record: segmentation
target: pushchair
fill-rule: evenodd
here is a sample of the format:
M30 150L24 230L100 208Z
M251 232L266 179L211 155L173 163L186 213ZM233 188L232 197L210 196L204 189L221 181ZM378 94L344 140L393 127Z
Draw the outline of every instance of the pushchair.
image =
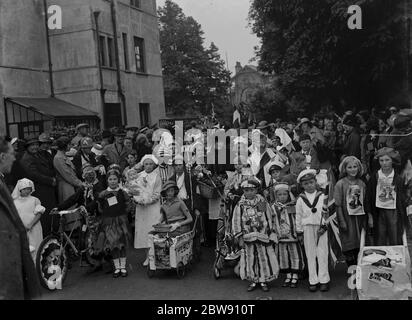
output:
M155 230L156 231L149 235L149 263L147 267L147 274L149 278L152 278L157 270L175 270L178 278L181 279L185 277L188 266L196 260L195 254L194 243L198 221L198 216L197 214L191 231L174 237L168 230L168 227L163 225L154 225Z
M240 250L236 246L232 232L232 219L235 200L226 200L225 205L221 208L220 215L218 223L216 241L216 254L214 263L213 268L213 273L216 280L221 278L221 274L224 269L234 269L239 262L240 258ZM235 196L235 199L238 200L239 196Z
M366 232L362 229L360 248L356 270L356 286L352 290L352 298L362 300L406 300L412 296L411 279L411 266L409 253L407 245L406 233L403 234L403 244L396 246L365 246L365 240Z

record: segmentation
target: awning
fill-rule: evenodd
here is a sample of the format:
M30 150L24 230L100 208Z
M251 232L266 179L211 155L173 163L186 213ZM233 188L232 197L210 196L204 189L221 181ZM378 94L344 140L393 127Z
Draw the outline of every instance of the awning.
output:
M11 101L11 102L33 110L47 117L60 118L77 118L84 117L91 118L89 117L98 118L98 113L91 111L81 107L59 99L50 97L48 98L34 98L12 97L8 97L7 100Z

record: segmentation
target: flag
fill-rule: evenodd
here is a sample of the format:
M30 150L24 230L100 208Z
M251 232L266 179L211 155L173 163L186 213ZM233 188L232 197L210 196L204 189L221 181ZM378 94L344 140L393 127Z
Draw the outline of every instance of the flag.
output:
M326 182L323 175L323 177L317 176L318 183L322 182L321 188L323 187L325 195L323 207L323 211L328 212L325 222L327 226L328 236L329 255L330 261L332 266L335 267L338 262L345 261L344 256L342 252L342 247L340 239L338 222L337 217L335 201L333 197L334 193L334 187L336 183L336 180L333 173L330 168L327 173L327 177Z
M328 206L329 218L327 219L328 231L329 256L332 266L335 267L337 263L345 261L344 255L343 255L339 232L339 228L337 219L337 215L335 201L333 197L334 193L334 187L336 183L336 180L332 171L333 170L329 170L328 177L329 175L328 182L329 180L328 191L329 195L328 202Z
M240 126L241 121L241 117L240 113L236 107L233 113L233 122L234 128L239 128Z

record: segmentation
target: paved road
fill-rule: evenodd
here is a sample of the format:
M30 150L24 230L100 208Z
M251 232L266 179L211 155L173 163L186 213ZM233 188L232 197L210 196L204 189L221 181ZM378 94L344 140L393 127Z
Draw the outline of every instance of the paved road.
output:
M200 262L192 267L184 279L179 280L174 272L158 272L152 280L147 277L145 269L140 265L144 259L142 251L132 250L129 254L129 277L113 279L111 275L104 272L90 275L86 275L87 268L80 268L79 263L75 263L68 275L63 290L51 292L45 290L42 299L59 300L77 300L104 299L115 300L119 299L130 300L142 299L187 300L206 300L210 299L223 300L240 300L271 299L275 300L282 299L306 299L310 300L331 299L347 300L352 298L347 285L346 264L339 264L335 270L331 270L331 290L326 293L318 292L314 293L308 292L307 281L301 281L298 288L294 289L280 287L284 279L281 278L271 283L269 292L265 293L259 289L250 293L246 291L248 283L235 277L231 270L226 270L222 275L221 279L215 280L211 271L213 266L214 254L212 249L202 248L202 258Z

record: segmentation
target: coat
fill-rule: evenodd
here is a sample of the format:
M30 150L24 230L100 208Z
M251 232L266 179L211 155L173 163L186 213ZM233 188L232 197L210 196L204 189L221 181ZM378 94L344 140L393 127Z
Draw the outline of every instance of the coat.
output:
M79 179L82 179L82 157L83 153L80 149L73 158L72 162L75 168L75 170L76 174ZM96 157L94 153L91 153L87 156L89 157L89 161L88 161L92 167L95 167L99 165L99 163L96 159Z
M395 170L395 173L392 184L395 186L396 198L396 211L399 216L398 223L399 236L401 237L404 230L409 228L409 223L406 211L406 192L403 178ZM372 214L373 219L374 223L374 241L376 242L379 234L378 223L378 209L376 206L376 191L378 180L378 172L375 172L371 177L367 184L366 192L365 207L366 212ZM398 242L401 243L403 239L398 239Z
M128 154L133 150L127 148L123 146L119 152L118 151L115 144L110 144L104 147L102 155L105 156L109 164L109 165L116 164L120 166L122 173L128 164L127 162L127 158Z
M360 160L361 158L361 138L359 132L355 129L353 129L346 137L343 147L342 151L344 155L349 156L354 156Z
M36 190L33 194L33 196L38 197L47 211L55 207L56 203L55 190L53 183L56 176L56 172L54 169L52 159L42 154L33 155L27 152L23 156L21 160L21 165L24 169L25 177L33 181Z
M29 251L29 244L25 228L18 214L13 201L7 188L0 176L0 285L0 300L17 300L37 298L41 294L39 282L32 257Z
M61 203L75 193L75 189L82 187L82 181L78 179L76 175L74 166L70 160L68 159L63 151L58 151L53 161L54 166L57 172L57 177L58 195L59 203Z

